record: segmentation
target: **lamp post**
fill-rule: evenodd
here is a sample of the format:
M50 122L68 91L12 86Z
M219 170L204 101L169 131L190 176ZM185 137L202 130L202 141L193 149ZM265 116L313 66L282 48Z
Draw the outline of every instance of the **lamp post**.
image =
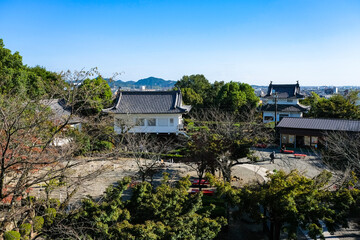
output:
M278 96L276 92L275 93L274 99L275 103L275 119L274 117L275 127L277 124L277 100Z

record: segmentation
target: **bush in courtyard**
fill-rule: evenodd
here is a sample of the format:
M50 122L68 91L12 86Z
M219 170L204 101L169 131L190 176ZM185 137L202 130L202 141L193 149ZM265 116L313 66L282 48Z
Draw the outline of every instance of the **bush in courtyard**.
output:
M31 225L30 223L25 223L19 226L21 227L19 229L22 239L29 239L28 235L29 236L30 235L32 226Z
M5 232L4 236L4 240L20 240L21 238L21 236L19 232L15 231L7 231L9 232Z
M52 225L53 222L56 216L56 209L52 208L47 208L45 211L45 224L49 226Z
M40 232L44 224L44 218L40 216L36 216L33 220L33 225L35 233L36 232Z

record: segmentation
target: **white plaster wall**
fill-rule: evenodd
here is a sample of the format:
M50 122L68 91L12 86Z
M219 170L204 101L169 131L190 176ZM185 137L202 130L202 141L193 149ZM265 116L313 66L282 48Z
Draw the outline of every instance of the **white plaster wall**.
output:
M277 121L280 121L280 114L287 114L289 118L290 117L302 117L302 113L296 112L277 112ZM265 120L266 115L267 116L271 116L274 117L275 112L263 112L263 121L264 123L273 122L273 120Z
M116 133L121 133L121 128L116 125L117 119L121 119L125 120L126 124L130 128L129 132L140 133L178 133L182 128L183 120L181 114L127 114L129 115L123 114L114 114L114 129ZM156 118L156 126L148 126L145 119L145 126L135 126L136 118L142 118L146 119L151 118ZM159 126L159 119L167 120L168 126ZM170 122L170 118L174 119L174 123L172 127Z
M286 99L277 99L277 104L282 104L295 105L299 103L299 99L289 99L293 102L288 102L288 100ZM275 104L275 100L271 98L270 99L264 98L263 100L262 98L263 104Z

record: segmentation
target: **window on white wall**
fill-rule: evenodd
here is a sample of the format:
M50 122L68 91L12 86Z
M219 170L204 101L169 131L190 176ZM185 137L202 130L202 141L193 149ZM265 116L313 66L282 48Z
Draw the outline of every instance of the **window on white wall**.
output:
M158 121L158 126L168 126L168 119L166 118L159 118Z
M147 119L147 126L156 126L156 119L154 118L151 118Z
M282 119L282 118L290 116L287 114L280 114L279 117L280 122Z
M135 123L136 126L145 126L145 119L143 118L136 118Z
M170 126L174 126L174 118L170 118Z
M122 119L116 118L115 121L115 126L117 127L121 127L126 126L126 123L124 119Z

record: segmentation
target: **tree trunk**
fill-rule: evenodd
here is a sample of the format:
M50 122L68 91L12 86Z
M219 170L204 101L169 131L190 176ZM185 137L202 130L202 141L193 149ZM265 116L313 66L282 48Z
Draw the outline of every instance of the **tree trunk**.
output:
M275 227L274 234L275 236L274 235L274 240L280 240L281 228L281 224L278 222L277 221L274 225Z
M264 213L263 213L265 217L264 216L263 223L263 231L264 233L268 233L269 230L267 224L267 217L266 219L267 212L265 207L262 209L264 209Z
M275 240L274 237L274 225L272 221L271 220L270 227L269 240Z
M228 182L231 183L231 170L227 169L225 169L221 172L223 172L223 176L224 182Z

